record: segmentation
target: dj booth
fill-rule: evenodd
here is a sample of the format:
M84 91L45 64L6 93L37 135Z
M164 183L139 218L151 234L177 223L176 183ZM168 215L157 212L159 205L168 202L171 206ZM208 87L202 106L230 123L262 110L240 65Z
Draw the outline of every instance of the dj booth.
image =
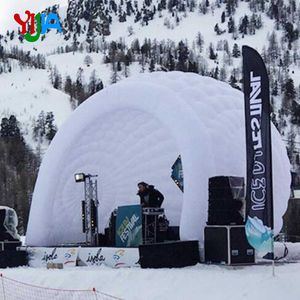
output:
M99 237L100 244L114 247L114 246L121 247L137 247L142 244L151 244L164 241L170 239L175 240L179 240L179 229L169 227L169 222L166 218L164 208L157 208L151 207L143 208L139 205L130 205L128 206L121 206L114 210L111 214L109 222L109 227L105 229L105 234Z
M103 246L106 244L110 247L138 248L139 256L139 263L142 268L167 268L191 266L197 264L200 260L198 241L179 241L179 227L175 227L169 226L169 222L166 217L164 208L150 207L143 208L139 205L132 205L128 206L121 206L114 210L110 217L109 226L105 231L105 235L99 239Z

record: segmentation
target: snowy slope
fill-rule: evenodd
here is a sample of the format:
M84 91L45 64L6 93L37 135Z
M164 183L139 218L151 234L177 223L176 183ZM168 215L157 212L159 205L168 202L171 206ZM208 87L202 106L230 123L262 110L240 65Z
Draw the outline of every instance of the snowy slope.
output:
M34 145L31 140L32 126L41 111L48 112L52 111L55 116L55 122L59 127L69 115L72 112L69 100L69 96L55 89L50 85L48 72L44 70L25 69L21 70L16 66L13 73L1 74L0 81L2 86L0 100L0 117L8 117L12 114L14 114L20 122L25 136L30 144Z
M147 26L140 25L140 22L134 22L134 16L127 17L127 22L119 23L117 16L112 16L112 23L110 27L111 35L104 37L97 36L95 40L116 41L121 39L129 46L136 38L142 42L145 38L159 41L166 40L174 41L176 44L182 40L187 42L191 46L196 37L199 32L203 35L204 41L204 48L207 48L212 41L216 45L218 41L228 40L229 45L231 50L235 42L240 46L245 44L256 48L259 52L267 43L268 36L274 29L274 21L262 13L263 21L263 27L256 31L255 35L247 35L242 38L241 33L235 41L231 34L226 32L221 35L217 35L214 31L214 27L218 22L220 29L227 29L228 16L225 23L221 24L221 16L225 8L224 3L220 8L216 8L204 15L199 13L196 8L194 12L188 12L185 14L180 14L180 21L177 26L170 12L163 10L161 18L157 13ZM71 40L65 42L63 33L58 33L51 31L46 36L45 41L39 40L34 43L22 42L22 49L40 53L49 54L58 47L72 44ZM249 8L249 2L240 2L235 14L233 18L237 26L241 17L252 14ZM59 9L61 20L65 19L66 13L66 6ZM86 35L82 34L78 37L78 42L85 42ZM19 41L15 38L14 40L9 42L10 45L20 45ZM166 19L170 20L171 28L168 28L165 24ZM82 26L87 25L87 21L81 20L80 23ZM129 34L128 27L132 27L133 34ZM13 29L18 29L17 23ZM281 32L279 30L279 39Z

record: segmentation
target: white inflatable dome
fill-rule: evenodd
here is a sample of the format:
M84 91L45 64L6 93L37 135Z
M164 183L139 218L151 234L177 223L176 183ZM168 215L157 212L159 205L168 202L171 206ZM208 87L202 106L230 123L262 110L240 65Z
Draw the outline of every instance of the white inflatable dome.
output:
M153 184L165 195L164 208L171 225L180 225L181 239L194 239L203 240L203 230L207 220L208 198L208 178L216 175L245 176L246 169L245 139L243 94L225 83L191 73L172 72L166 73L159 72L135 76L108 87L93 96L76 109L54 138L42 162L35 188L31 208L26 240L28 245L43 246L84 241L86 236L81 233L81 203L84 193L83 184L74 183L74 174L79 172L98 174L99 206L99 227L101 233L108 224L110 214L116 206L140 203L136 194L138 181L144 181ZM282 216L286 209L289 196L290 178L290 166L285 147L279 134L273 125L272 129L274 185L275 233L281 229ZM184 194L180 191L171 178L171 167L179 155L181 155L184 175Z

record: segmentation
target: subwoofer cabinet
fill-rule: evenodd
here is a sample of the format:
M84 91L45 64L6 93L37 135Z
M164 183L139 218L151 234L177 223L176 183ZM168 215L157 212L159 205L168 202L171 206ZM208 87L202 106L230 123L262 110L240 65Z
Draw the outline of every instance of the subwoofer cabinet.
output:
M220 225L212 225L210 226L206 226L204 232L204 238L205 260L206 263L218 263L232 265L247 264L251 264L255 263L255 253L254 249L249 244L246 237L244 225L234 225L230 226Z

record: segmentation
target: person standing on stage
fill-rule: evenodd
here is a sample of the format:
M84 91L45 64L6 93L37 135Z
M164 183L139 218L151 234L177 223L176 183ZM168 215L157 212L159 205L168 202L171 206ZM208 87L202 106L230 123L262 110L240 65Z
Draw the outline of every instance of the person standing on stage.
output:
M162 193L156 189L155 190L154 185L150 185L144 182L139 182L137 186L138 186L138 192L137 194L140 198L140 202L142 207L157 207L157 208L161 207L164 197Z

